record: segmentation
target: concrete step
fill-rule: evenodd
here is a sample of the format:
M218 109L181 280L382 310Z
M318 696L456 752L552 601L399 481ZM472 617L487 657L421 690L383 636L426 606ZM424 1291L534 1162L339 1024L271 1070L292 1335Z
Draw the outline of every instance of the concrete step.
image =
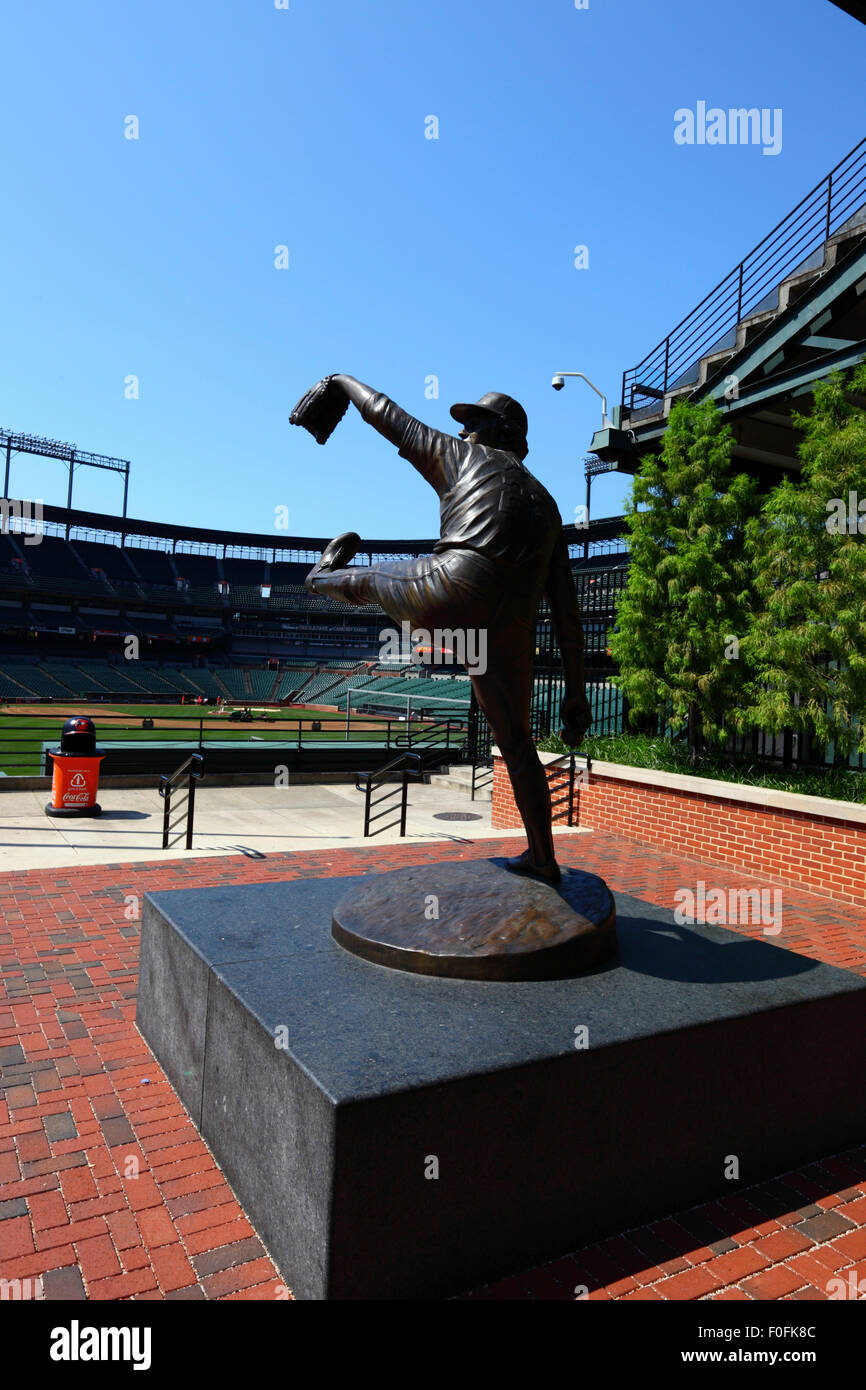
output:
M457 791L461 792L467 796L471 796L472 774L471 767L458 765L449 767L441 772L433 772L425 780L437 788ZM487 781L485 785L477 787L475 800L482 802L492 802L492 783ZM478 775L479 779L484 778L486 773L480 768Z

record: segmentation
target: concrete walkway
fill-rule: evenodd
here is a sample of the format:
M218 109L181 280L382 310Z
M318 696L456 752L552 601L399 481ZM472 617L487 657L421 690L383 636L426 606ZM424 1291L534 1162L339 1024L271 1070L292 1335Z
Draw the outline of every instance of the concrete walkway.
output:
M366 841L363 837L363 795L350 784L285 786L209 787L205 783L196 790L193 850L183 849L183 822L173 832L182 839L169 850L161 850L163 805L155 789L106 788L98 795L104 813L98 818L50 818L43 811L49 795L44 791L7 792L0 796L0 872L252 852L253 856L292 851L401 843L398 826ZM405 843L437 841L468 842L503 835L501 830L490 830L491 802L473 801L461 790L421 784L410 788ZM465 822L437 819L442 813L470 816ZM573 836L587 832L566 828L555 833ZM398 818L397 808L382 823ZM398 808L399 795L389 803Z

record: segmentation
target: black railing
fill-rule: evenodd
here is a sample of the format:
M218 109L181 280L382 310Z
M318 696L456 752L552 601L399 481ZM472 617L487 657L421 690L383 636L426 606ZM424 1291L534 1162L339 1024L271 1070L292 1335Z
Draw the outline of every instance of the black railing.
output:
M185 817L186 824L185 839L185 849L192 849L195 800L195 784L204 776L204 759L200 753L193 753L174 773L161 776L159 786L159 795L164 800L162 846L163 850L180 840L180 835L170 842L170 834ZM186 778L186 800L179 803L173 802L173 794ZM179 819L171 821L172 808L180 811Z
M364 824L363 837L369 837L391 828L399 823L401 837L405 837L409 778L422 776L421 754L406 752L393 759L376 772L358 772L356 779L356 789L365 792ZM371 826L395 808L390 805L372 815L374 806L393 801L393 796L399 796L399 815L396 819L372 831ZM375 801L372 795L387 782L390 777L399 775L399 782ZM409 767L410 762L417 764L414 768Z
M146 746L148 742L169 743L179 756L221 745L265 751L272 746L275 753L293 746L300 753L317 747L356 744L379 745L385 750L404 748L440 748L456 757L467 739L468 703L465 716L451 715L446 719L426 714L412 722L398 718L353 716L347 733L344 718L324 718L311 711L303 714L281 711L250 721L231 721L225 716L152 716L152 724L143 725L142 717L107 710L104 719L96 715L99 742L119 744L111 752L112 759L122 757L122 746ZM9 777L51 776L52 767L44 745L58 743L63 722L77 713L74 696L60 704L45 698L46 714L0 713L0 772ZM273 727L278 720L283 727Z
M662 401L667 390L696 383L699 359L713 351L734 350L737 325L756 311L773 308L772 291L797 270L819 269L816 253L866 202L866 138L862 139L722 281L637 365L623 374L622 408L631 412L637 398Z
M492 789L493 773L492 759L488 755L483 758L473 759L471 767L471 800L475 801L477 792L485 792Z
M397 746L405 746L409 748L441 747L447 752L453 747L452 736L458 733L465 734L465 725L446 720L435 723L414 725L410 722L405 725L405 739L399 736L395 739Z
M557 814L559 808L565 808L565 823L570 827L574 825L575 803L575 785L589 775L591 768L591 761L587 756L579 767L575 753L568 753L548 765L545 772L550 773L552 769L558 769L558 777L554 774L555 780L550 781L552 823L562 823Z

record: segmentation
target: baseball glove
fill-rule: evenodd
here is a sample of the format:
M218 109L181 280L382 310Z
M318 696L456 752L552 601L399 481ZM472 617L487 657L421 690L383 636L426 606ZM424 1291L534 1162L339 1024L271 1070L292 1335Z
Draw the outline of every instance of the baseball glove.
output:
M348 409L349 399L340 386L335 383L333 377L329 376L324 378L307 391L295 407L289 417L290 423L304 427L321 446L328 440Z

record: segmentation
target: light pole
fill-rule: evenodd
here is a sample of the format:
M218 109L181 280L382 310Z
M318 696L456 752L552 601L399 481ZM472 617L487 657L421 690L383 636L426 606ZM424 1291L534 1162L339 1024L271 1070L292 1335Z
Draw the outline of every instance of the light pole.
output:
M579 378L585 381L590 387L602 400L602 429L611 428L611 423L607 414L607 401L603 392L582 372L561 372L554 375L551 383L554 390L563 390L565 383L565 377Z
M585 460L584 468L586 484L585 522L587 533L584 543L584 559L588 558L589 548L589 539L588 532L590 516L591 483L594 476L617 469L617 462L606 462L593 454ZM607 414L607 400L603 392L582 372L562 372L554 375L551 384L555 390L562 390L565 384L565 377L573 377L581 379L602 399L602 430L611 429L611 423Z

